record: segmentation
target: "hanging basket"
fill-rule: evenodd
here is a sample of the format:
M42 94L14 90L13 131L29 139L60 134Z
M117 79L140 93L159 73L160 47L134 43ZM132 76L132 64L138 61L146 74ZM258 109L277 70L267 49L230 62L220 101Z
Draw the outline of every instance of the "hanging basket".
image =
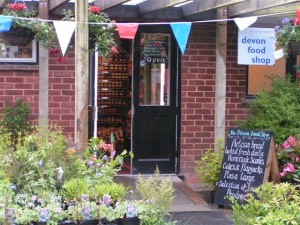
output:
M17 46L21 46L23 47L29 44L33 41L34 37L34 33L29 29L25 27L11 27L11 28L8 32L4 32L3 34L5 38L10 45Z
M290 41L290 52L294 55L299 55L300 53L300 42L294 41Z

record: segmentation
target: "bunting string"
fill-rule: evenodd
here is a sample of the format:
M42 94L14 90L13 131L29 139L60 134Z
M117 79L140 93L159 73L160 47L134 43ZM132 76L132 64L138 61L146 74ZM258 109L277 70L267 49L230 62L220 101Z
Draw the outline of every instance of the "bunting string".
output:
M249 17L237 18L218 19L210 20L195 21L187 22L188 21L180 22L158 22L126 23L91 22L79 22L71 21L53 20L36 18L32 18L14 17L13 19L34 21L49 22L53 22L59 42L63 55L64 55L69 44L72 35L75 29L76 25L82 23L90 25L97 25L110 26L114 23L118 29L119 34L120 38L130 39L134 39L137 30L139 25L170 25L181 51L183 55L184 53L192 24L207 23L214 23L223 22L234 21L238 27L241 32L257 21L257 18L262 17L293 14L296 12L287 11L285 12L275 13ZM0 15L0 32L6 31L10 29L11 23L11 16ZM63 28L66 28L66 23L68 28L67 31ZM65 32L67 32L67 35L61 35Z
M206 23L219 22L223 22L234 21L235 18L230 18L226 19L222 19L206 20L194 21L174 22L135 22L139 25L166 25L174 23L178 24L183 23ZM267 14L255 16L258 18L263 17L275 16L278 15L282 15L295 14L295 11L284 11L286 12L282 12ZM37 18L30 18L18 17L14 17L12 18L23 20L32 20L37 21L35 20L41 21L48 22L61 21L59 20L53 20ZM91 22L75 22L78 23L83 23L93 25L111 25L111 23L99 22L101 23ZM10 17L12 16L0 15L2 17ZM123 22L118 22L116 23L123 24L128 24ZM247 17L235 17L238 18L249 18ZM127 23L131 23L133 22L129 22Z

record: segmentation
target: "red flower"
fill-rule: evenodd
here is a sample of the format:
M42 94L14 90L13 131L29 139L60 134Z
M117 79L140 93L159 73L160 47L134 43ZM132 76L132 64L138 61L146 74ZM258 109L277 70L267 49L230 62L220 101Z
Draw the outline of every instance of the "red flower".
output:
M90 6L89 5L88 11L94 14L99 14L100 12L100 8L96 6L92 6L94 5Z
M58 62L56 63L63 63L64 61L64 57L63 56L59 56L56 61Z
M24 11L26 9L26 5L22 3L16 3L14 4L10 3L12 4L7 4L6 6L9 10L18 11Z
M53 55L55 56L60 53L60 50L58 49L50 48L49 51L50 55L54 56Z

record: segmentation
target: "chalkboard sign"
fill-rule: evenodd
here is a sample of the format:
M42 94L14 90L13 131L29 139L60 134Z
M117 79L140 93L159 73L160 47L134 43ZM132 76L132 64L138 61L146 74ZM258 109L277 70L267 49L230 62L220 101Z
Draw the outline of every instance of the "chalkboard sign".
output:
M230 129L227 136L220 176L217 185L214 201L215 204L220 205L229 205L228 197L233 197L236 199L242 200L246 198L248 192L252 192L254 188L260 186L264 181L268 180L271 169L276 170L276 166L275 164L271 166L272 162L277 163L272 135L271 131L244 130L237 128ZM272 175L273 179L278 179L279 170L277 165L277 171Z

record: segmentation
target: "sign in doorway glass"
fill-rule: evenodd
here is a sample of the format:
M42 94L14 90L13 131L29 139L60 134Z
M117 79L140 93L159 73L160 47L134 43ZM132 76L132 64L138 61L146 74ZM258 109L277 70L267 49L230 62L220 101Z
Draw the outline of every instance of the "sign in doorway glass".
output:
M140 63L140 87L139 100L141 106L166 106L170 105L170 72L169 68L170 62L170 34L154 33L142 33L140 41L141 48Z

